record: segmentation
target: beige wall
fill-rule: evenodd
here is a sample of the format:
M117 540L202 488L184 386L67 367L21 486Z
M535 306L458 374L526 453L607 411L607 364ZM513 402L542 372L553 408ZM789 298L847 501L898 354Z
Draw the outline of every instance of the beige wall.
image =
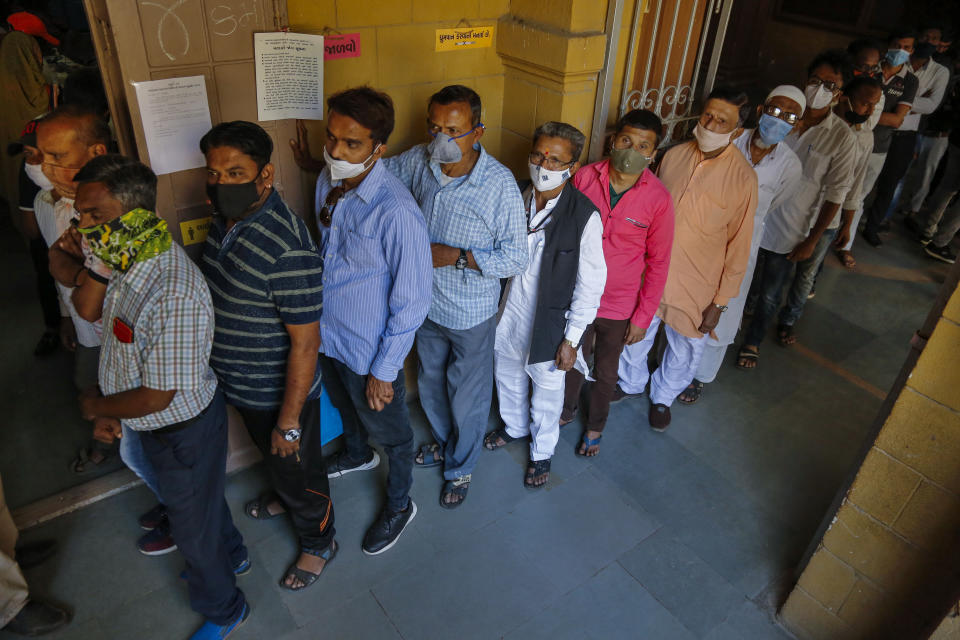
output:
M813 640L894 638L901 639L925 637L945 611L943 600L958 585L955 556L960 536L960 372L956 357L960 352L960 295L954 270L951 284L953 291L914 367L904 371L905 385L886 402L890 409L851 486L781 612L782 622L800 638ZM956 625L948 620L947 634Z

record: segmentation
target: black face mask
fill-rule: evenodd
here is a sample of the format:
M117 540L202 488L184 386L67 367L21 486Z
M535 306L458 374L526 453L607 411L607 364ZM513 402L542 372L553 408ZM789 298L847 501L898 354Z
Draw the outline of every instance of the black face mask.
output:
M857 125L862 124L868 120L871 114L861 115L858 114L852 110L848 109L844 114L844 118L849 124L853 125Z
M936 51L936 45L927 42L916 44L916 46L913 55L914 58L924 60L931 58Z
M208 184L206 188L208 196L216 212L228 219L236 219L242 217L249 207L259 200L261 194L257 191L256 180L250 182L238 184Z

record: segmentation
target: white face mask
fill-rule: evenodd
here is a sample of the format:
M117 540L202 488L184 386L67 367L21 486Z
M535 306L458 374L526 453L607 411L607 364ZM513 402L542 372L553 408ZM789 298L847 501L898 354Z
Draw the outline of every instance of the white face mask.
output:
M558 171L546 169L539 165L528 163L529 172L533 185L536 190L541 192L550 191L560 186L570 178L570 169L568 168Z
M344 160L334 159L324 147L323 156L326 164L330 170L332 180L341 180L355 177L366 171L368 167L367 163L382 145L378 144L368 157L361 163L352 163Z
M808 107L815 110L822 109L830 105L833 101L833 92L827 89L822 85L809 85L805 88L804 93Z
M42 171L42 164L38 164L34 165L26 163L24 165L24 170L31 181L42 190L50 191L55 187Z
M725 147L730 143L732 133L719 133L713 132L705 128L698 123L693 132L699 148L704 153L709 153Z

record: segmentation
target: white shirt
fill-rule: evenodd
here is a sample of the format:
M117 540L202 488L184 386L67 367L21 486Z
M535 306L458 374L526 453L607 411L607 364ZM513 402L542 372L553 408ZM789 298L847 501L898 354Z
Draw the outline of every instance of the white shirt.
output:
M865 196L864 189L864 181L873 147L873 130L864 123L857 129L851 126L851 131L855 138L857 147L854 178L853 183L841 208L843 210L856 210L860 207ZM838 211L838 218L841 216Z
M41 190L34 199L34 213L42 236L48 247L53 245L71 225L71 220L78 217L73 206L73 200L62 196L55 204L51 191ZM91 323L79 316L72 302L73 287L67 287L57 282L56 284L60 300L61 310L66 310L74 324L78 343L85 347L96 347L101 345L102 321Z
M539 279L546 233L543 228L528 235L529 262L525 271L511 278L505 298L503 312L498 324L496 338L496 350L508 349L520 351L525 361L528 357L539 292ZM606 263L603 256L602 239L603 228L599 212L593 211L581 235L578 270L571 302L566 314L565 338L575 343L579 342L587 326L595 319L606 282ZM544 228L554 221L547 217L558 201L559 197L549 200L541 211L535 212L536 202L531 184L523 194L528 216L528 227L533 228L545 221Z
M802 178L794 196L783 202L768 214L760 247L781 254L788 253L804 240L815 223L824 202L843 203L853 184L857 157L857 146L849 125L831 111L822 122L806 131L798 137L795 131L790 133L780 145L786 144L795 152L802 165ZM836 216L829 228L836 227L839 223Z
M903 122L898 131L917 131L922 116L932 113L938 108L944 96L949 81L950 73L946 67L936 62L931 58L918 70L911 69L918 80L918 89L910 111L904 118Z

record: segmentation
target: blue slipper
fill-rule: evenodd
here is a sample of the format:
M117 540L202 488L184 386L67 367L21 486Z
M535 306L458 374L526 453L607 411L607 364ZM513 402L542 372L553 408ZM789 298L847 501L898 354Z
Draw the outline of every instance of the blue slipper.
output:
M247 558L233 568L233 571L236 576L240 576L248 574L252 567L250 560ZM183 569L179 575L179 578L183 580L187 580L187 569Z
M207 620L190 638L190 640L222 640L226 638L231 634L245 622L249 615L250 609L245 601L241 614L233 621L225 625L217 625Z
M576 454L586 457L594 457L592 456L588 456L587 452L591 446L595 446L599 444L602 438L602 435L594 439L589 439L585 432L582 437L582 442L584 446L584 453L580 453L580 449L579 445L576 449ZM599 451L593 455L598 455Z

